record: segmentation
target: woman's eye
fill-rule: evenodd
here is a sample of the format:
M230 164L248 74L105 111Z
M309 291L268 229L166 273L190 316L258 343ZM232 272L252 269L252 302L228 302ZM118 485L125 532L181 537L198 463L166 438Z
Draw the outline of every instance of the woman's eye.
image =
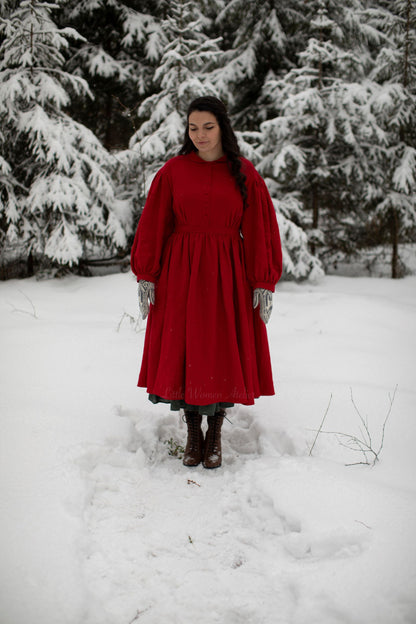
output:
M198 128L189 128L189 132L197 132L198 130ZM205 130L209 131L210 130L214 128L214 126L208 126L210 127L205 127Z

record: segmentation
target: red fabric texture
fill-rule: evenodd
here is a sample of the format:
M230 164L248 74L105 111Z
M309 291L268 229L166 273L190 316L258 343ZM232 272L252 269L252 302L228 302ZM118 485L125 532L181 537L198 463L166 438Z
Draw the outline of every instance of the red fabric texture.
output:
M169 400L185 400L187 404L204 405L219 402L250 404L260 395L274 395L274 390L266 327L252 304L252 289L259 287L273 291L282 271L282 257L279 231L274 208L264 181L249 161L242 157L242 169L247 178L248 199L244 208L241 195L224 157L212 162L204 161L195 153L170 159L155 176L138 226L131 254L131 267L138 280L143 279L156 283L155 306L151 305L147 323L144 350L138 385L147 388L148 392Z

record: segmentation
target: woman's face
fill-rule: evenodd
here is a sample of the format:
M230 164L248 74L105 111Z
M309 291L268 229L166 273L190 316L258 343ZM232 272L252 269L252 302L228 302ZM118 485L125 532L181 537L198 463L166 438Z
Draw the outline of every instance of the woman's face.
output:
M188 132L191 140L198 152L199 156L205 160L213 160L223 156L221 137L221 131L215 115L207 111L194 111L189 115L188 124Z

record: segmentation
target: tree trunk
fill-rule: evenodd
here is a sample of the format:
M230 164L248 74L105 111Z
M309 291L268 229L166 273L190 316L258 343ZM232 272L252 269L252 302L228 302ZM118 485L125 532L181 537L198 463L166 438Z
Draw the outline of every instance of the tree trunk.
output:
M407 0L406 4L405 19L404 45L403 48L403 63L402 84L405 89L409 86L409 67L411 36L411 7L413 0ZM392 249L391 272L391 277L395 279L400 277L399 266L398 244L399 242L399 216L397 211L394 207L391 212L390 229ZM400 142L405 142L406 138L406 127L402 124L399 129Z
M403 59L402 82L403 86L406 90L409 84L409 62L411 29L410 19L411 5L413 0L407 0L406 8L405 21L404 45L403 48ZM399 130L400 139L403 143L405 140L405 128L402 124Z
M410 16L412 0L407 0L406 11L405 39L403 54L403 87L407 88L409 81L409 62L410 40L410 27L411 29L410 20Z
M34 259L32 253L33 252L29 252L28 259L27 257L27 262L26 266L27 276L30 277L34 275Z
M107 93L105 110L106 128L105 130L104 145L107 150L111 150L113 146L112 143L112 127L113 105L113 99L111 93Z
M312 188L312 210L313 214L312 219L312 225L313 229L317 229L319 224L319 196L318 187L314 185ZM314 256L316 251L316 246L313 241L311 244L311 252Z
M399 237L398 216L396 209L393 208L391 212L390 227L390 231L392 248L391 269L391 276L394 280L400 277L398 268L398 241Z

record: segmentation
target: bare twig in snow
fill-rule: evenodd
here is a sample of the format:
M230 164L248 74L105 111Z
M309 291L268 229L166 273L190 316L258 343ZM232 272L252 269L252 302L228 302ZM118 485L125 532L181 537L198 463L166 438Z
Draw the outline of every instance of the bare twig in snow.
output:
M364 457L364 461L355 462L346 464L346 466L359 465L370 465L374 466L379 459L382 450L384 445L385 433L386 424L391 412L398 386L396 384L392 396L389 392L389 405L387 413L383 423L380 441L378 448L375 448L368 423L368 418L364 419L354 400L352 389L350 389L351 399L352 403L361 423L360 430L361 439L357 436L337 431L323 431L320 429L320 433L331 434L337 436L339 444L354 452L362 453Z
M358 520L355 520L355 522L356 522L363 525L365 527L370 530L372 530L372 527L371 527L362 521Z
M138 609L135 616L129 623L129 624L133 624L139 620L140 616L149 611L149 607L141 611L139 610Z
M122 324L125 319L129 319L130 325L134 330L137 334L144 330L141 326L141 321L140 317L137 317L137 318L130 314L124 311L121 317L117 327L116 331L119 332Z
M322 430L326 417L328 413L329 409L332 399L332 392L324 415L312 445L310 449L309 456L311 456L314 447L318 437Z
M34 317L32 318L38 319L37 312L32 300L21 290L19 288L19 291L27 300L30 304L32 308L32 311L22 310L24 309L17 308L12 304L8 304L13 308L12 312L18 312L24 314L29 314L27 315Z
M188 479L187 482L189 484L193 484L199 487L201 487L201 485L195 481L190 479Z

